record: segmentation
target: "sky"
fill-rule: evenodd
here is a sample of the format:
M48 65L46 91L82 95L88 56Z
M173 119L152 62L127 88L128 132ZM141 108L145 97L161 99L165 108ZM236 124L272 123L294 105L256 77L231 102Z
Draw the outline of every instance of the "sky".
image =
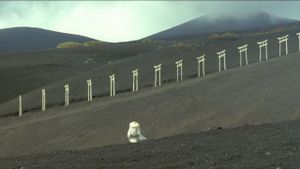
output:
M18 27L20 26L35 27L86 36L100 40L111 42L129 41L139 39L167 29L203 15L212 15L216 16L224 14L235 16L239 16L259 11L265 11L283 17L300 20L300 1L208 1L0 1L0 28Z

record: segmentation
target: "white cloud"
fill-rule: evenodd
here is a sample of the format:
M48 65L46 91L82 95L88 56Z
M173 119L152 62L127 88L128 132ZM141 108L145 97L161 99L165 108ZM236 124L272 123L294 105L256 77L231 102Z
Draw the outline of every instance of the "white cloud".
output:
M232 1L214 1L210 2L202 1L112 1L52 1L48 2L22 1L16 1L8 2L0 1L0 28L22 26L38 27L48 29L87 36L101 40L108 41L125 41L138 39L166 29L184 22L196 17L206 14L217 14L228 13L239 16L242 12L245 13L255 10L265 10L276 14L280 16L289 17L295 19L300 19L299 8L300 2L272 1L250 1L246 2Z
M138 39L146 36L155 33L173 26L188 20L194 18L195 14L190 13L190 9L183 7L170 9L170 2L136 2L127 1L123 2L103 2L85 3L81 3L73 7L72 11L68 15L67 19L69 24L65 24L66 20L64 17L56 23L55 29L67 32L88 35L93 37L97 37L102 40L113 41L122 41Z

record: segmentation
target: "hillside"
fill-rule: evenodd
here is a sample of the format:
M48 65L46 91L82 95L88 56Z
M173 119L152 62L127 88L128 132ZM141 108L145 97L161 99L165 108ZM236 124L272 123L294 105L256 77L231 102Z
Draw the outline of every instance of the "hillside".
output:
M131 57L124 58L108 64L100 66L90 71L77 74L72 76L46 85L24 94L23 95L24 105L23 107L25 112L39 111L41 103L41 89L44 87L47 91L47 103L50 107L64 104L64 99L63 86L68 83L71 91L71 102L76 102L86 100L87 96L86 91L86 80L90 78L93 80L93 96L98 97L109 96L109 75L116 74L116 86L117 94L132 90L132 70L139 68L140 88L145 88L153 86L154 70L152 65L163 64L162 77L163 85L176 81L176 73L175 60L184 59L184 79L195 77L197 70L197 64L196 57L206 53L206 73L210 74L218 71L218 60L216 52L226 49L227 65L228 68L234 68L239 66L239 56L237 47L248 43L248 52L249 64L258 62L258 49L257 42L265 39L269 39L269 58L278 57L278 42L277 37L290 34L289 43L289 48L290 54L298 50L298 39L296 34L300 29L294 28L279 32L263 35L259 35L247 38L233 41L223 41L214 44L206 43L197 43L198 41L166 43L162 42L157 44L141 43L138 49L142 49L143 45L147 46L154 45L147 51L141 52ZM4 116L16 114L18 110L18 101L17 95L12 99L0 105L0 115ZM114 50L120 52L122 57L122 50ZM176 46L181 43L185 45ZM28 83L29 87L32 84ZM125 48L129 50L130 48Z
M0 92L0 103L10 100L16 97L17 95L27 93L33 90L44 86L59 80L65 79L71 76L92 70L99 67L113 63L115 61L157 49L155 45L147 44L143 44L136 42L132 43L121 43L113 44L105 43L98 47L90 47L75 49L54 49L23 52L4 53L0 54L0 78L3 83L0 83L0 88L2 92Z
M209 15L201 16L192 20L166 30L155 34L148 37L147 38L159 40L173 40L193 38L197 37L198 38L210 33L226 32L243 31L247 31L255 29L269 27L276 25L283 25L295 23L299 23L300 22L295 20L279 17L274 15L266 12L261 12L253 13L243 17L237 16L224 15L218 16L211 16Z
M161 62L165 64L167 69L173 69L175 59L184 58L184 65L189 65L190 69L184 73L186 77L195 76L195 58L201 54L206 53L209 61L207 68L208 74L216 71L216 52L223 49L227 48L227 55L235 56L229 62L231 68L237 66L238 62L237 52L233 47L247 43L249 38L251 46L249 50L254 56L250 58L250 62L257 61L257 45L255 41L259 41L269 37L272 40L270 49L274 49L271 54L276 54L277 50L277 43L276 36L281 36L285 34L290 34L291 38L289 42L291 50L296 50L297 39L294 35L300 28L299 24L277 25L257 31L232 32L207 34L206 39L195 37L189 40L177 40L169 41L144 39L140 41L121 43L105 43L92 47L87 47L76 49L54 49L20 52L0 53L0 79L6 83L1 83L0 88L4 91L0 93L0 104L16 98L20 94L24 94L34 90L39 89L54 82L60 83L59 88L69 81L76 83L74 88L80 90L80 93L85 93L83 88L79 89L75 86L81 85L76 82L83 82L90 77L98 78L97 74L102 76L101 83L95 90L95 94L99 96L107 95L107 88L102 91L103 88L96 89L103 85L107 87L107 76L113 73L124 74L118 81L123 85L116 88L120 91L127 91L131 86L129 78L132 70L138 67L143 67L142 73L149 76L142 81L142 86L150 86L153 82L153 70L152 66ZM174 81L174 70L171 75L169 70L164 77L166 82L173 79ZM8 114L13 111L0 108L0 114ZM77 100L86 96L74 94L74 100ZM27 109L34 109L37 104L33 106L28 105ZM57 101L53 102L50 98L50 105L57 104ZM113 69L107 67L117 66ZM114 62L121 59L125 59L122 61ZM61 96L57 98L61 102ZM90 73L84 73L88 71L93 71ZM40 98L37 94L35 98ZM108 68L111 71L107 72ZM29 99L34 101L34 98ZM97 72L104 72L100 74Z
M0 53L3 52L10 52L25 51L45 49L49 49L56 48L58 44L68 41L79 42L83 43L82 42L92 41L96 39L94 39L82 36L77 35L58 32L38 28L24 27L16 27L12 28L0 29Z
M158 140L152 140L136 145L129 144L108 146L75 151L60 151L42 154L29 155L20 157L0 158L1 169L14 168L21 166L32 169L52 169L56 168L63 169L110 168L119 169L159 169L163 168L184 169L188 169L192 168L203 169L213 168L218 169L276 169L281 168L298 169L300 165L299 160L300 154L298 141L300 138L300 120L295 121L273 124L252 126L252 125L234 129L221 130L211 131L194 134L186 134Z
M43 152L48 152L62 150L74 150L113 144L126 143L126 132L130 121L136 120L141 123L144 134L150 139L155 139L185 133L204 131L212 127L232 128L249 124L261 124L300 119L298 99L300 95L300 79L298 75L300 71L300 60L299 53L286 56L275 58L267 62L252 64L248 66L233 69L220 73L212 74L200 79L196 78L187 80L180 83L174 83L157 88L150 88L134 93L124 93L112 98L108 97L96 98L91 103L85 102L73 103L67 109L62 106L52 108L42 113L28 113L21 117L8 117L0 119L0 131L1 139L0 156L4 157Z
M73 49L54 49L0 54L0 78L7 83L1 83L0 103L0 164L15 166L18 161L33 168L34 163L31 158L38 158L42 161L46 159L58 160L52 157L55 151L62 154L66 152L79 152L78 156L63 156L74 160L81 158L81 152L87 151L88 156L91 152L87 149L102 146L127 143L126 133L128 128L128 123L135 120L141 123L144 135L150 139L149 145L156 143L150 140L175 136L166 140L170 142L181 143L180 134L188 134L201 132L217 128L227 129L233 138L245 131L255 132L260 127L231 129L242 126L288 121L300 119L299 109L300 85L300 57L298 41L299 24L291 25L287 24L277 30L278 26L266 29L262 32L248 31L243 32L252 36L233 39L227 38L212 43L198 39L166 41L161 40L139 41L113 44L105 43L101 46ZM278 56L278 37L289 34L289 56ZM257 42L268 39L268 44L269 61L258 62L258 49ZM206 77L196 78L197 66L196 56L206 54ZM239 55L237 47L248 44L248 52L249 64L239 67ZM157 88L153 87L154 70L153 65L162 64L162 86ZM218 59L216 53L225 49L228 70L218 73ZM183 71L184 81L176 84L176 69L175 62L183 58ZM139 69L139 92L131 92L132 84L132 73L133 69ZM117 95L109 98L109 78L110 74L116 74L116 83ZM262 143L269 143L266 137L276 138L276 125L271 125L271 135L264 134L266 128L262 127L262 133L255 139L262 139ZM64 84L70 84L71 106L64 107ZM93 82L93 102L87 102L87 89L86 80L91 78ZM46 88L47 110L41 113L41 88ZM280 133L282 139L285 135L289 139L286 148L295 148L293 140L299 135ZM17 117L18 108L18 93L23 95L23 117ZM251 137L243 137L235 141L241 148L244 141ZM241 166L249 164L260 164L253 162L247 163L245 159L241 161ZM249 144L261 151L255 142L250 140ZM283 139L273 143L275 147L283 143ZM267 166L275 164L276 159L271 159ZM50 167L46 160L45 164L39 164L43 168ZM206 144L208 140L201 143L194 142L195 146ZM127 145L121 146L119 152L126 150ZM129 162L127 167L140 168ZM278 158L286 158L285 154L279 154ZM60 166L59 161L56 167L69 168L69 166ZM293 122L285 124L294 128ZM195 140L199 135L189 135ZM253 150L250 145L246 152ZM228 149L221 147L225 153ZM169 154L170 160L175 157ZM189 162L193 166L199 164ZM128 159L126 152L123 157ZM235 164L229 163L228 168ZM287 131L285 126L281 131ZM110 158L106 164L111 164ZM222 162L217 159L214 163ZM291 151L281 150L285 153ZM282 123L277 126L282 128ZM96 157L94 153L91 158ZM240 154L240 150L235 150ZM47 153L42 155L38 153Z

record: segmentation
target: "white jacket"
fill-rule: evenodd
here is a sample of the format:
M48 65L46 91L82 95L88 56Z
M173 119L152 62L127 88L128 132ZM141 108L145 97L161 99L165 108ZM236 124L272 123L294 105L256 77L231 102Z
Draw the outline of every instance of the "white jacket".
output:
M146 136L145 138L141 133L141 131L140 126L138 122L134 121L135 122L132 122L129 124L129 128L127 133L127 137L129 141L129 142L134 143L140 142L141 141L146 140Z

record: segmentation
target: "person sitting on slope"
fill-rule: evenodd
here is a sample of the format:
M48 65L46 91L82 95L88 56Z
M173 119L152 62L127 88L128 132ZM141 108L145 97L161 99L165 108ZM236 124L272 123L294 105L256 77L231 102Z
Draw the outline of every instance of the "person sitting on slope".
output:
M141 133L141 131L140 124L138 122L134 121L135 122L131 122L129 125L129 128L127 133L127 137L130 143L135 143L140 142L146 140L146 136L145 138Z

